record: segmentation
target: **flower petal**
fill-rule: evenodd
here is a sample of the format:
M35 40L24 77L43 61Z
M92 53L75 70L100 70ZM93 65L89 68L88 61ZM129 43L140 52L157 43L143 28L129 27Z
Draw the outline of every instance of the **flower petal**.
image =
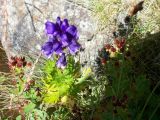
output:
M62 22L60 17L57 17L56 22L60 27L62 23Z
M49 58L52 56L53 52L57 52L56 51L61 48L62 44L55 38L57 37L50 37L48 41L42 46L42 49L41 49L44 54ZM58 51L58 53L59 53L59 52Z
M81 47L79 43L73 40L69 46L69 48L68 46L70 54L74 55L77 51L78 53L79 48Z
M58 55L60 55L64 52L63 51L62 47L60 47L54 52Z
M66 30L69 26L68 20L66 19L64 19L61 26L61 29L64 33Z
M45 30L47 34L53 34L56 30L56 25L53 23L49 21L48 20L45 24Z
M66 34L62 34L60 40L61 38L61 41L63 45L63 47L65 47L69 45L71 41L71 39L69 39L69 38Z
M67 64L66 57L64 53L59 57L59 58L56 64L58 68L64 69Z
M68 33L73 37L76 37L77 35L77 28L73 25L72 25L68 27L66 31Z
M62 45L57 39L55 42L54 40L53 47L53 51L55 51L61 48L62 46Z
M48 58L50 58L52 56L53 52L53 43L51 42L46 42L42 47L42 49L41 49L44 55L45 54L47 57Z

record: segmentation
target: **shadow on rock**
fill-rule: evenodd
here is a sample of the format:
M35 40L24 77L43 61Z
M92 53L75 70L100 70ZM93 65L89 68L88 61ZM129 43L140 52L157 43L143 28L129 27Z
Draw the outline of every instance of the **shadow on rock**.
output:
M138 41L134 46L132 50L135 54L136 57L134 61L135 61L135 68L138 73L143 72L144 72L148 75L147 76L151 81L151 88L153 89L157 83L160 79L160 32L153 34L149 34L144 38ZM156 91L157 94L160 94L160 87L158 87Z

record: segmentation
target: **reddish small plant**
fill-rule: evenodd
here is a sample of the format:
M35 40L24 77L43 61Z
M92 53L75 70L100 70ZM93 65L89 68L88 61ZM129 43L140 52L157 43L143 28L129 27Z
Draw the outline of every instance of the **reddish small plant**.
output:
M11 57L8 63L10 69L12 70L16 68L17 67L18 68L22 68L27 66L30 67L31 65L31 63L30 63L25 60L25 57L18 57L14 56L16 57Z
M116 48L114 48L113 46L110 48L111 52L116 52Z
M123 37L122 39L116 39L115 38L114 43L118 49L122 49L125 45L126 41Z
M106 50L108 50L112 47L111 46L110 44L106 44L105 46Z

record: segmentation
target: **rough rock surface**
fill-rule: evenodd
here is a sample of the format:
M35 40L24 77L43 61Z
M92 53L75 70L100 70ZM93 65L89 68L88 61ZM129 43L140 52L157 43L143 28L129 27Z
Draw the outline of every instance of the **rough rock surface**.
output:
M98 31L97 22L91 14L93 12L86 6L89 6L89 0L80 0L81 2L77 0L4 0L0 0L2 6L0 16L1 14L0 23L1 28L0 33L0 38L3 46L6 52L8 57L15 55L26 54L33 55L38 55L40 51L41 46L47 39L44 33L44 24L46 20L50 20L55 21L56 17L59 16L62 18L67 18L70 22L78 27L80 37L79 41L84 49L84 51L80 53L78 57L81 62L87 61L91 64L97 55L98 49L100 49L105 42L109 42L111 39L112 34L111 34L113 29L112 26L107 26L107 29L110 29L111 33L109 32L107 33L108 30Z

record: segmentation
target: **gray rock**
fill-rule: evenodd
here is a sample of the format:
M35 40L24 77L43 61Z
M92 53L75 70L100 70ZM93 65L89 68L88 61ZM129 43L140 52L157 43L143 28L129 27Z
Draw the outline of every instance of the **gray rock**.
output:
M113 26L108 26L103 29L105 30L98 30L97 22L95 18L91 16L91 12L93 12L86 6L89 6L89 0L80 0L79 2L72 0L24 0L26 1L16 0L10 1L4 0L2 11L7 11L7 15L3 13L0 13L6 17L3 18L6 24L0 23L0 25L7 28L6 32L2 30L0 33L1 40L2 44L6 51L8 57L16 55L21 55L25 54L34 55L38 55L40 52L40 48L43 43L47 40L47 38L44 33L44 24L46 20L56 21L55 20L58 15L62 18L67 18L70 22L78 27L80 37L79 41L85 49L84 51L79 53L77 57L81 62L88 61L89 65L90 63L91 65L97 56L97 53L98 49L102 48L103 44L111 41L112 39ZM7 34L7 38L2 38ZM84 7L84 4L81 3L85 3Z

